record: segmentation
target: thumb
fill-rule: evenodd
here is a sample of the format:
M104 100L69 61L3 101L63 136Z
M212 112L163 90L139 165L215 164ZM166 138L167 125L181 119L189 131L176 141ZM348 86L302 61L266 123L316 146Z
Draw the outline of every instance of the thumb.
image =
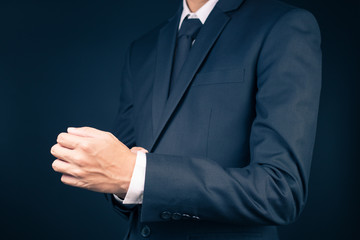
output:
M136 153L139 151L142 152L147 153L149 152L145 149L141 147L133 147L129 150L131 150L131 152Z
M77 128L73 127L69 127L67 130L68 133L71 134L83 137L97 137L103 134L104 132L100 130L94 128L88 127L81 127Z

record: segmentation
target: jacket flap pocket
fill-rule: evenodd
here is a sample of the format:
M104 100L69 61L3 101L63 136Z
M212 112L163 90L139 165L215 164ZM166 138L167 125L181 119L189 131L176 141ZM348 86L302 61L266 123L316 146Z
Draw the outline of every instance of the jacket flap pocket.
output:
M203 72L198 73L195 78L193 82L192 86L206 85L213 84L237 83L243 82L244 80L245 73L245 69L235 69L233 70L223 70L219 71Z

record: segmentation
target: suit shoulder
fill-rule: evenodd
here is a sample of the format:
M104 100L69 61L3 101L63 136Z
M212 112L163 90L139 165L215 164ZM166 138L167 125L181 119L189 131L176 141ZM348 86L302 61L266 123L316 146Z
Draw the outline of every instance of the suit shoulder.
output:
M248 13L254 16L259 20L262 20L268 22L268 23L275 22L280 18L285 15L289 13L298 13L313 16L309 11L281 1L273 0L246 0L244 4L244 9L245 7ZM240 7L239 11L240 13L242 9Z
M273 0L246 0L244 5L246 5L264 13L267 13L268 16L275 16L291 10L294 9L299 8L297 7L281 1Z
M248 21L252 23L252 25L258 28L263 30L263 32L268 32L273 27L279 23L279 22L284 23L289 20L289 21L302 23L313 26L316 28L318 28L317 22L313 14L307 10L276 0L246 0L243 6L238 9L235 14L244 15L245 13Z

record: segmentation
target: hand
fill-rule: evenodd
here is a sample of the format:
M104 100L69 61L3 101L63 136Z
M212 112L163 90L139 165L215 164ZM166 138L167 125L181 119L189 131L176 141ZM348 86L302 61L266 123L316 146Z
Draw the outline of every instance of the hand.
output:
M60 180L65 184L98 192L109 193L114 193L121 197L125 196L129 186L136 160L136 154L129 149L114 136L110 133L87 127L80 128L68 128L68 133L61 133L58 135L57 142L51 149L51 154L57 158L52 165L54 170L63 174Z

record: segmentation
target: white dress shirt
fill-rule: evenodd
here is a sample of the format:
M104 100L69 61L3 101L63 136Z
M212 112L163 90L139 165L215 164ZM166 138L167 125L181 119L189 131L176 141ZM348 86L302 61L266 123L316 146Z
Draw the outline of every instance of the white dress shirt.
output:
M127 193L124 200L121 199L114 194L115 199L124 204L142 204L144 188L145 183L146 163L146 154L139 151L137 155L136 161L131 180ZM183 9L180 20L178 29L180 29L182 23L186 17L190 18L198 18L203 25L206 20L218 1L219 0L210 0L194 13L190 11L189 7L187 5L186 0L183 0Z

